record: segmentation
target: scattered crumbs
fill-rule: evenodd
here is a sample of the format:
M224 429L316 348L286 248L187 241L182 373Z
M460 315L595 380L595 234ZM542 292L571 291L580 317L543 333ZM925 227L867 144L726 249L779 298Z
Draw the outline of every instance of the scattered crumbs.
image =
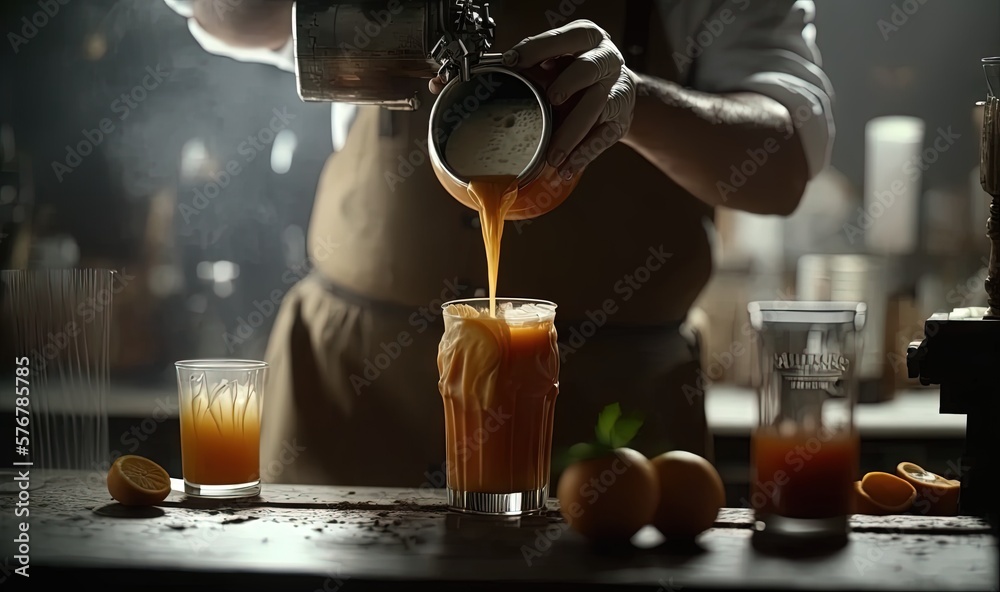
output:
M320 527L318 527L313 529L314 531L322 533L323 531L324 530Z
M207 514L212 516L220 514L219 513L219 511L215 510L210 510L212 511L208 511Z
M188 527L186 525L176 524L170 524L166 525L171 529L181 531L179 530L184 530Z
M353 495L357 492L353 491L349 491L348 493L347 491L347 495Z
M245 517L236 517L224 520L222 523L223 525L230 524L237 524L259 519L258 517L254 516L249 516Z
M327 522L329 524L337 524L338 522L338 520L334 519L332 519Z

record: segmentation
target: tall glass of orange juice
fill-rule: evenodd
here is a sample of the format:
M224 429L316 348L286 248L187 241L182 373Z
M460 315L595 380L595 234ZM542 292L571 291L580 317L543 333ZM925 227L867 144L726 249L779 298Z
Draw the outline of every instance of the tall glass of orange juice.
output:
M554 321L556 305L547 301L499 298L492 316L488 297L445 303L443 316L445 328L438 353L439 388L444 404L446 432L447 489L450 508L458 511L498 515L519 515L543 510L548 497L554 408L559 389L559 355Z
M854 416L858 388L856 367L862 350L860 333L864 326L867 306L860 302L836 302L775 301L750 303L748 308L756 342L759 366L758 425L751 437L752 466L750 501L756 517L754 543L798 548L846 543L854 480L858 479L859 445Z
M192 496L215 498L236 498L257 496L260 492L260 427L263 391L268 364L259 361L216 359L176 361L179 392L182 460L185 493Z

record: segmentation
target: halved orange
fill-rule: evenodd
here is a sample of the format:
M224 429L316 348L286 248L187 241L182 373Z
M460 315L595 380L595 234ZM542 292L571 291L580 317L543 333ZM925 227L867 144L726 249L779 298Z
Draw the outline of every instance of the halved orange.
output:
M864 514L883 515L898 514L906 512L911 508L916 497L916 490L909 482L892 474L881 472L869 472L859 481L855 482L855 513Z
M169 474L159 465L153 461L144 457L133 455L125 455L115 460L110 469L107 476L108 491L115 500L124 505L141 506L153 505L162 501L167 497L171 488Z
M952 516L957 515L960 489L960 481L947 479L937 474L927 471L915 463L903 462L897 465L897 475L911 484L917 492L917 498L914 504L914 510L921 514L937 516Z

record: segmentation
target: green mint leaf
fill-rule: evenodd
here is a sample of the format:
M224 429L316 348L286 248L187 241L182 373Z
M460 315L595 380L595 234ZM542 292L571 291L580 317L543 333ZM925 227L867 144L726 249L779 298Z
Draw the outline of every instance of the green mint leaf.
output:
M605 407L599 415L597 424L595 428L595 432L598 442L610 446L612 441L612 435L615 424L621 416L621 409L619 403L615 403Z
M643 418L639 415L633 414L629 416L621 418L616 422L612 430L611 439L611 444L612 448L618 448L626 446L637 434L643 423Z

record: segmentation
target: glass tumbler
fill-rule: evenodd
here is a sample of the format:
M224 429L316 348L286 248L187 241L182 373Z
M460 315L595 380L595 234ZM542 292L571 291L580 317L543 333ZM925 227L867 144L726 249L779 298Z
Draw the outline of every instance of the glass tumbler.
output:
M489 298L450 301L443 306L444 331L438 352L439 389L443 399L446 431L447 491L450 509L463 512L509 516L537 512L544 509L548 497L555 399L558 394L559 355L554 321L556 305L550 302L519 299L498 299L497 316L489 316Z
M233 498L252 497L260 494L260 431L263 388L266 380L267 364L260 361L216 359L176 361L179 391L182 463L185 492L192 496L214 498Z
M858 394L857 366L863 347L861 335L868 309L864 303L842 302L777 301L748 303L759 365L758 422L751 439L752 468L750 501L755 514L754 544L789 546L805 551L809 545L846 544L854 485L858 473L859 441L853 418Z

